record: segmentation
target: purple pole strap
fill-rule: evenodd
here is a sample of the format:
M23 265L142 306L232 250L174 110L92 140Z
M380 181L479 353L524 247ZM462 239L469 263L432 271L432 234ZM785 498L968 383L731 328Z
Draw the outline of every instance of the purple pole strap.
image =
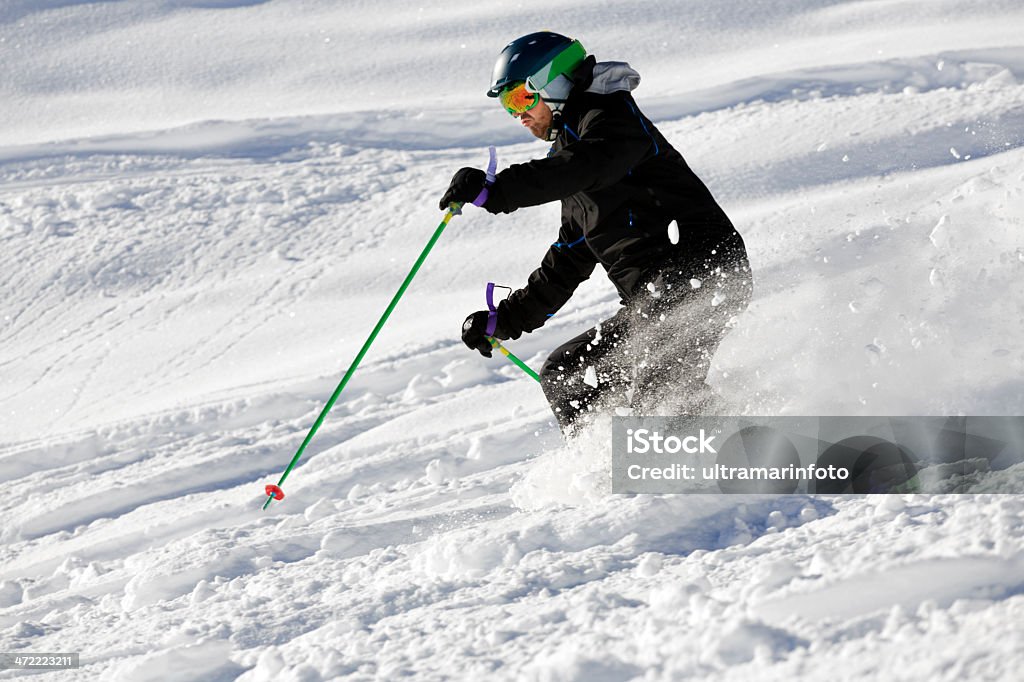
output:
M486 289L486 298L489 312L485 332L486 336L492 336L496 333L497 317L496 307L494 303L493 296L495 285L493 282L488 282Z
M489 162L486 174L486 180L483 188L480 193L471 203L476 206L481 207L486 203L488 196L488 189L494 182L496 178L496 167L497 163L496 154L496 150L494 146L489 146Z

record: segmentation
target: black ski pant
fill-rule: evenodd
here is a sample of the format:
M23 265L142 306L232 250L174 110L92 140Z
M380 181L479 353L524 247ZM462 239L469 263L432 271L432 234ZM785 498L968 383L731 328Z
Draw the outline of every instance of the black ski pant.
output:
M669 264L652 272L643 288L613 316L554 349L540 371L542 389L564 433L575 431L580 417L601 408L629 407L639 414L694 412L700 410L709 390L705 384L711 360L722 339L748 305L753 291L749 264L743 258L725 264L700 268Z

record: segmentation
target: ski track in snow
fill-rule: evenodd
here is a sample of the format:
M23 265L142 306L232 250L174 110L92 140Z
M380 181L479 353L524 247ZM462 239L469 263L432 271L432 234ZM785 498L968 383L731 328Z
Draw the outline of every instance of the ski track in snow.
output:
M468 354L455 333L466 313L483 306L483 284L524 282L557 228L557 208L546 206L496 218L471 210L453 221L289 480L286 498L262 513L263 486L278 476L440 218L434 204L454 168L483 164L491 142L503 167L543 153L503 118L462 93L480 90L461 75L502 41L462 36L518 33L521 10L465 10L449 45L421 58L461 72L432 118L368 89L375 78L397 77L415 102L431 98L417 79L361 59L335 67L368 93L362 107L311 104L323 82L289 58L278 67L310 87L276 109L253 103L250 91L261 61L239 44L238 89L182 55L196 81L167 85L181 112L150 109L148 58L124 65L126 99L137 88L141 104L113 127L89 113L97 105L55 76L47 94L41 68L75 54L95 65L108 53L70 27L81 24L127 39L149 36L157 54L178 25L202 34L229 16L283 36L278 59L332 9L314 2L311 16L285 20L279 3L213 0L149 5L15 2L0 10L0 46L20 67L0 91L13 93L18 120L0 145L0 515L0 651L81 651L83 668L74 679L149 680L509 679L570 680L1015 679L1024 662L1024 503L1018 496L611 496L607 491L607 421L573 443L563 444L537 388L509 364ZM999 3L972 14L952 3L807 2L690 7L622 3L615 16L639 20L616 35L591 8L570 17L629 57L634 30L644 77L637 99L719 197L747 240L757 285L756 300L716 356L710 379L724 412L760 414L1024 414L1024 46L1013 43L1016 5ZM516 354L536 368L557 343L613 313L618 303L599 272L544 329L514 342ZM693 18L710 32L680 50L694 81L658 45L676 31L655 13ZM396 29L414 47L444 24L432 6ZM387 29L367 3L345 17L379 40ZM239 96L241 104L207 104L211 83ZM66 54L39 38L50 30L70 38ZM25 112L54 117L51 137ZM554 2L556 16L570 22L569 4ZM65 671L31 679L72 680Z

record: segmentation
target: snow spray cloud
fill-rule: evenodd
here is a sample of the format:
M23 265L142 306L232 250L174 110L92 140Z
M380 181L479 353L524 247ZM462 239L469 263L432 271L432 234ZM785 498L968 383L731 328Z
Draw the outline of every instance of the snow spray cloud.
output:
M641 414L670 414L707 412L708 395L705 380L718 345L736 324L746 309L753 294L750 270L745 261L735 262L728 260L713 268L670 266L659 272L634 304L627 347L633 367L631 406Z
M794 493L829 494L904 493L1024 493L1024 417L775 417L685 416L677 417L615 417L612 425L612 493Z

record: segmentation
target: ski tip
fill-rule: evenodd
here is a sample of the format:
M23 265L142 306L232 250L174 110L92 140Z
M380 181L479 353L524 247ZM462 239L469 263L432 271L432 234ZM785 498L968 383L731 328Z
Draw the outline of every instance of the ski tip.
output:
M272 484L268 484L265 488L266 494L276 500L282 500L285 495L282 489L277 485Z

